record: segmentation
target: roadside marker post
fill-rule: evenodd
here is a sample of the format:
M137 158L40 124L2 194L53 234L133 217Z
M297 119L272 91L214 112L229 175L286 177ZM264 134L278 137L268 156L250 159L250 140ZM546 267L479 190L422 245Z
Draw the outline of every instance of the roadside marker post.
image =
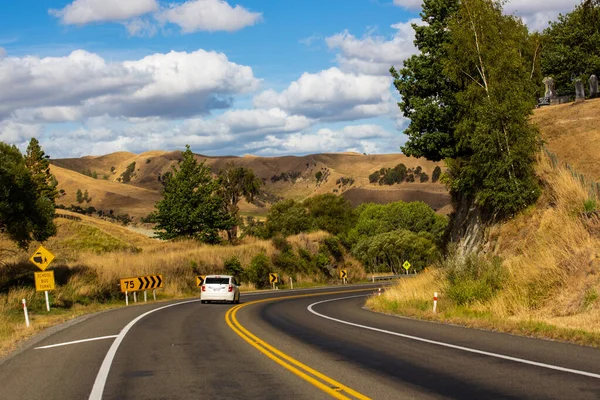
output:
M47 311L49 312L50 310L49 300L48 291L45 291L45 298Z
M136 293L138 292L133 292L133 295L134 303L137 303L137 297Z
M146 304L147 300L147 292L145 289L144 294L144 301Z
M438 293L436 292L434 292L434 297L433 308L433 312L436 313L437 303L437 299Z
M290 284L292 290L293 288L293 279L294 278L290 277Z
M26 304L26 299L22 299L22 302L24 313L26 325L29 329L30 324L28 314L28 312Z
M128 293L127 291L125 292L126 306L128 306L129 302Z
M153 289L153 297L156 302L156 289Z

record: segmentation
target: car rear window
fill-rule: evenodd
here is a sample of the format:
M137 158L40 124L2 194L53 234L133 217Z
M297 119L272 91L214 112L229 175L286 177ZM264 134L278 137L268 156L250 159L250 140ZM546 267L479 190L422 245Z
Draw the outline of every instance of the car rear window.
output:
M205 284L229 284L229 278L223 278L207 277L205 281Z

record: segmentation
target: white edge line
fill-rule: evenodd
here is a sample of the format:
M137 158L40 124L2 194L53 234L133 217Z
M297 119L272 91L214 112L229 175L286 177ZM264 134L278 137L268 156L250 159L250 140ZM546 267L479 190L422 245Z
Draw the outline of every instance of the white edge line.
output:
M172 304L151 310L139 316L127 324L118 335L108 351L104 359L97 375L91 392L88 400L101 400L112 362L121 343L130 329L140 320L148 315L161 310L171 307L200 301L200 299L197 299L188 301Z
M578 370L561 367L509 356L465 347L427 339L399 333L362 325L338 319L324 315L314 311L313 306L324 303L359 297L364 297L367 295L360 295L315 302L307 307L308 311L320 317L340 323L365 329L400 337L413 340L446 347L463 351L516 362L564 372L600 379L600 375L594 373Z
M56 347L63 346L80 343L92 341L107 339L115 338L119 335L109 335L111 336L106 336L91 338L73 341L43 346L37 347L34 349L46 349Z

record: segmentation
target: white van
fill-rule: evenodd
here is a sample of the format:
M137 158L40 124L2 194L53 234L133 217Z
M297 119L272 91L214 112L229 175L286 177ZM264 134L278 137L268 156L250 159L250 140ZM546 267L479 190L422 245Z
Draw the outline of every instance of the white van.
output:
M228 275L207 275L201 287L201 303L205 303L213 301L222 301L234 303L240 303L240 291L239 287L240 285L234 276Z

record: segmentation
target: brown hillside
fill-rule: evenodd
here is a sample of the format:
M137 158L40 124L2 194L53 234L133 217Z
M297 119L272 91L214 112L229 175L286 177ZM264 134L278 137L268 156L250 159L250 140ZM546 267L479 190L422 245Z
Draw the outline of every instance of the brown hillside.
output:
M532 119L539 127L547 148L558 156L559 160L569 163L579 172L584 174L593 180L600 181L600 98L579 103L572 103L541 108L536 111Z
M196 154L197 160L205 161L215 174L230 163L252 169L265 184L263 190L277 198L291 198L302 200L313 195L329 193L343 194L352 191L348 197L354 205L366 202L384 203L400 200L420 200L430 204L433 208L448 211L449 200L444 186L438 183L407 183L383 187L369 183L368 175L382 168L390 168L402 163L409 168L421 167L430 177L437 163L407 157L401 154L365 155L354 153L336 153L301 156L267 157L243 156L209 157ZM53 170L59 182L59 189L64 189L68 194L59 200L59 204L74 205L76 189L89 190L92 202L81 204L106 211L111 209L119 213L127 213L136 217L145 216L153 210L155 202L160 198L161 185L158 176L170 171L181 158L181 151L153 151L140 154L122 152L99 157L83 157L79 159L60 159L52 161ZM266 214L267 208L243 203L240 208L242 212L250 214ZM129 183L120 182L127 167L135 162L135 167ZM80 173L87 169L98 172L98 179L93 179ZM275 181L282 173L298 176L294 179ZM344 185L337 180L342 178L353 179L353 183ZM319 170L326 177L319 183L315 176Z

